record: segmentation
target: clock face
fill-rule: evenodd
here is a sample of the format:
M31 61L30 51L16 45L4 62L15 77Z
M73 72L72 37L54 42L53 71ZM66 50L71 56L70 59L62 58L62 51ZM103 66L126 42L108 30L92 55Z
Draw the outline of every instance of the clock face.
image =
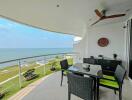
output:
M108 46L109 42L110 41L106 38L101 38L98 40L98 44L100 47L104 47Z

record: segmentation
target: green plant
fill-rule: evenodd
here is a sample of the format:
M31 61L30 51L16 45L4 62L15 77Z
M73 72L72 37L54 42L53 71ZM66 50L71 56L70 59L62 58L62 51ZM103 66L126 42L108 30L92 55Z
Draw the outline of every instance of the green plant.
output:
M53 71L57 69L55 68L57 65L57 61L56 60L53 60L49 61L49 63L51 66L50 70Z
M57 56L54 58L58 59L61 57Z

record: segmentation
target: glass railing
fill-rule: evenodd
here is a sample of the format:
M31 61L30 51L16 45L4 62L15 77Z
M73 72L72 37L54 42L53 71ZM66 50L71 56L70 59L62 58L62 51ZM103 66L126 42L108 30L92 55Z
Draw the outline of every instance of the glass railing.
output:
M73 58L75 57L76 53L61 53L57 54L52 54L36 56L29 57L17 59L1 62L0 63L0 95L0 99L4 99L5 100L7 99L29 84L49 74L60 70L60 60L64 59L68 59L68 62L71 66L73 63Z

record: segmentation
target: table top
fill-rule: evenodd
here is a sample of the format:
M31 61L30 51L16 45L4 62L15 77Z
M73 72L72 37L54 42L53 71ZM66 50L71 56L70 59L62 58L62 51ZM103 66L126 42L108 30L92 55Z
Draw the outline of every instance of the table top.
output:
M91 76L99 78L97 77L99 77L98 74L99 71L102 70L100 65L95 65L82 63L77 63L67 69L69 70L69 71L77 73ZM91 67L89 69L83 68L86 66L90 65L89 66Z

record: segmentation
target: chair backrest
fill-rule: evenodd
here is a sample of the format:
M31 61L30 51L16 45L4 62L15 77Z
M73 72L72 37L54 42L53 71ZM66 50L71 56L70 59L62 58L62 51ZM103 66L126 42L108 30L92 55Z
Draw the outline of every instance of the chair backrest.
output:
M68 63L67 59L60 61L61 69L63 69L67 70L68 68Z
M107 70L107 67L109 71L110 70L114 72L115 72L117 65L121 65L121 61L111 60L102 60L102 62L101 66L105 69Z
M72 73L70 73L66 76L68 76L68 91L73 94L85 100L93 100L93 79L91 78L79 76Z
M117 79L120 85L121 83L122 85L126 72L126 71L122 66L118 65L115 72L115 76Z
M83 63L94 64L95 64L95 59L93 58L83 58Z

